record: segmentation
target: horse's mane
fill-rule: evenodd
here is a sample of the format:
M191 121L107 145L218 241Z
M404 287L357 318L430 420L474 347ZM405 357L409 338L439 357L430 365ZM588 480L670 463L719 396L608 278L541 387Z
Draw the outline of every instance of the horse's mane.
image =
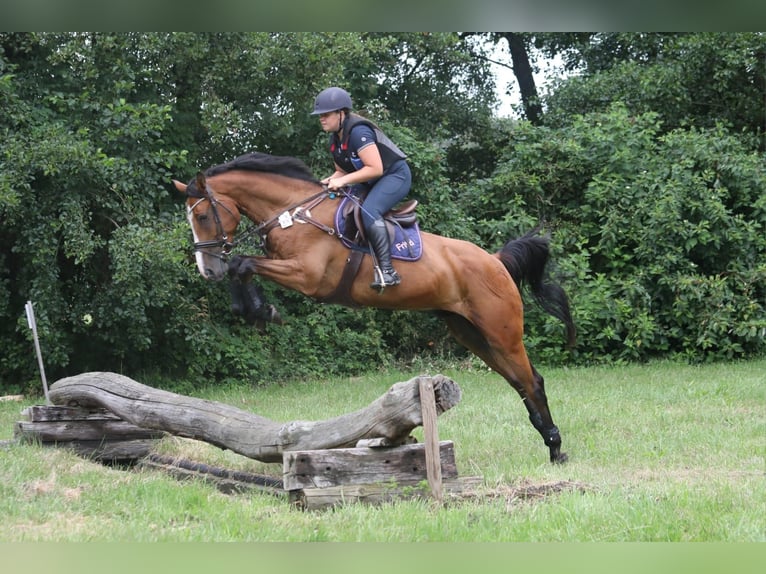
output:
M226 163L214 166L205 171L205 176L212 176L235 169L244 170L269 172L293 178L315 182L315 177L307 165L299 159L286 156L275 156L259 152L252 152L240 156Z

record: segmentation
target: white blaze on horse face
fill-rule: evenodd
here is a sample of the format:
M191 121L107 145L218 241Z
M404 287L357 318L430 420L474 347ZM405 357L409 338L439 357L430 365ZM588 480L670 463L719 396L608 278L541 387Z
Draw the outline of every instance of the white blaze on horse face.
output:
M195 250L195 259L197 267L199 272L203 278L208 279L208 276L205 269L204 254L199 250ZM187 219L191 228L193 236L193 240L195 244L200 241L195 228L193 220L193 209L187 208Z

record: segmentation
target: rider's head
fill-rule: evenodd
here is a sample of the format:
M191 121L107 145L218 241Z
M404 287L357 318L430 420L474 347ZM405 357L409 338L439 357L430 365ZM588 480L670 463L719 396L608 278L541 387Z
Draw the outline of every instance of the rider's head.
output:
M314 109L311 115L318 115L323 131L330 133L339 133L341 130L352 106L352 101L348 92L341 88L337 87L331 87L324 90L317 95L314 105Z
M318 115L342 110L349 111L352 107L352 101L351 97L347 91L338 87L329 87L318 94L315 100L312 115Z

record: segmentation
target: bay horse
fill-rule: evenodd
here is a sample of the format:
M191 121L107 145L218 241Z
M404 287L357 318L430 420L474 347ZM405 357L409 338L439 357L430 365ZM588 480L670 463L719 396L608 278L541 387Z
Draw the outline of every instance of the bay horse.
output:
M186 208L193 235L197 267L204 279L221 280L228 272L228 255L237 242L233 237L243 215L254 223L265 255L238 257L240 279L247 282L256 274L319 301L387 309L431 310L443 317L453 337L509 382L522 399L532 424L548 446L551 462L565 462L568 456L561 449L561 437L549 411L543 378L531 364L522 340L524 325L521 287L526 283L542 308L565 324L568 345L574 345L575 331L566 294L560 286L544 280L549 251L548 239L534 232L507 242L497 253L490 253L470 242L422 232L423 253L418 261L396 261L402 283L379 292L369 287L373 271L370 255L364 256L357 269L349 275L350 250L338 238L333 219L338 205L338 192L329 190L315 179L308 167L299 159L254 152L201 172L187 184L173 179L176 188L187 195Z

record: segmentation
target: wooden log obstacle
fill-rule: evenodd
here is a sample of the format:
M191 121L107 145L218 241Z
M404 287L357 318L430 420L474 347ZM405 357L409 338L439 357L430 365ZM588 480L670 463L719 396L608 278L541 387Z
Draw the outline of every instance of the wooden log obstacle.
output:
M51 385L49 395L53 406L33 406L23 412L27 420L16 423L15 434L17 439L73 448L77 453L104 462L125 462L168 471L180 478L197 477L215 482L224 492L256 488L286 494L291 502L304 509L316 509L354 501L375 503L403 497L432 497L440 502L445 493L460 493L480 482L480 477L459 478L452 441L439 441L436 418L457 404L462 397L458 384L443 375L421 376L392 385L385 394L360 410L322 421L293 421L282 424L228 405L155 389L113 372L93 372L62 379ZM167 434L200 440L262 462L282 462L283 481L159 456L151 452L156 441ZM410 432L423 425L425 441L417 444Z
M166 436L164 432L140 427L126 421L108 410L101 408L85 408L74 406L58 406L36 405L22 411L23 420L16 423L13 434L18 440L39 442L46 446L57 446L68 447L83 456L105 463L132 463L150 454L156 440Z

